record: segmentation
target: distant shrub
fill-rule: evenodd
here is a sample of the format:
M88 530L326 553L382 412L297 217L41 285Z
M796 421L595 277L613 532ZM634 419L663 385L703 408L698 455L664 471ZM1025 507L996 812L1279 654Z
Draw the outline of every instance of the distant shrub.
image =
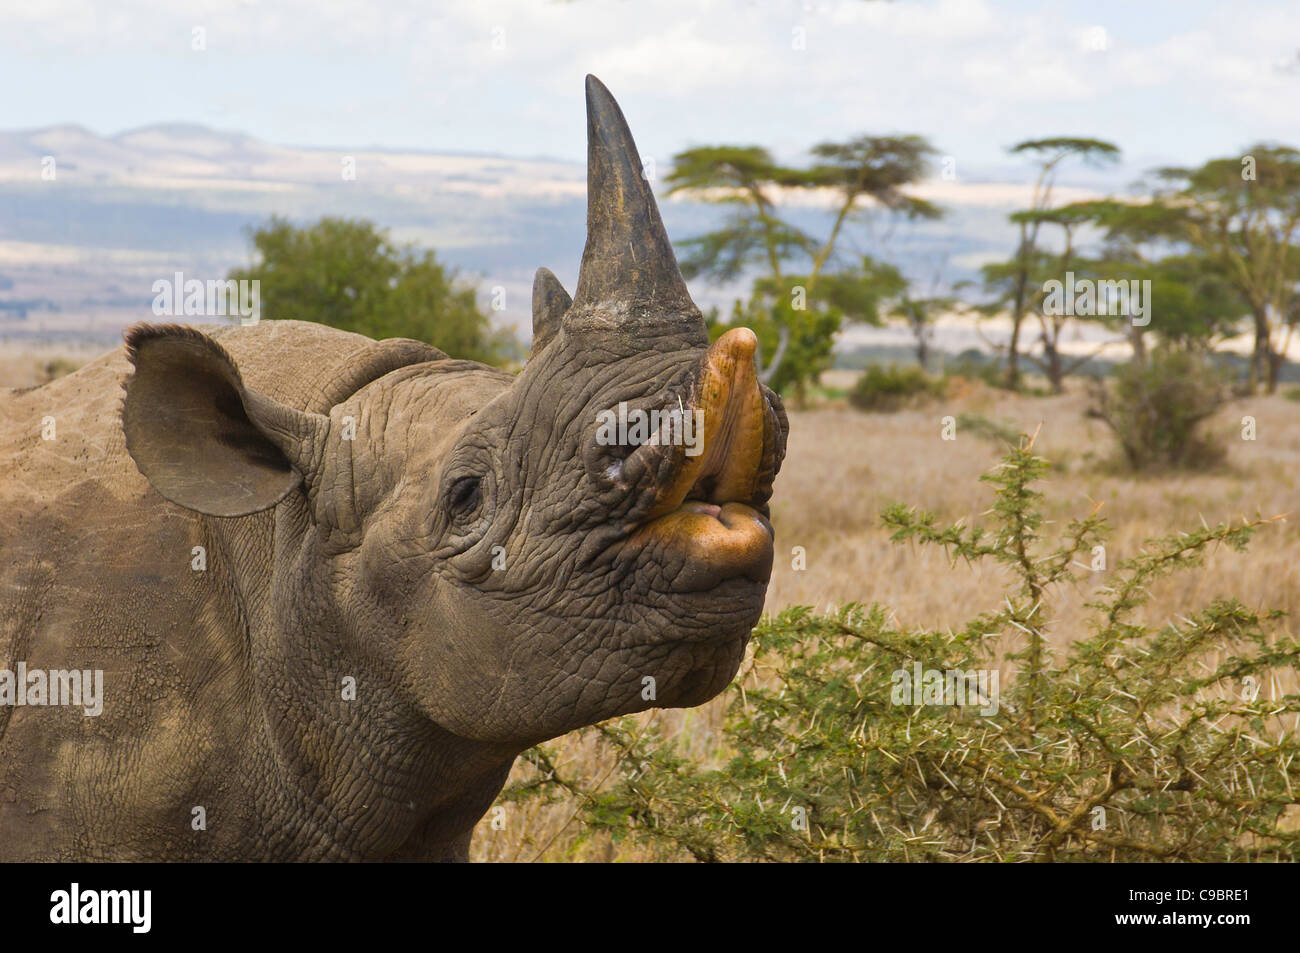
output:
M1203 355L1187 351L1163 349L1152 352L1144 364L1133 362L1116 369L1110 389L1101 381L1094 382L1089 414L1104 421L1116 437L1128 466L1136 471L1156 467L1205 467L1220 463L1226 453L1222 441L1203 432L1201 424L1228 403L1232 391L1223 373Z
M994 420L981 413L959 413L956 418L957 428L962 432L969 433L982 439L1001 445L1013 446L1018 442L1020 435L1014 422Z
M1153 579L1200 564L1206 552L1223 544L1240 552L1263 520L1204 528L1147 542L1134 557L1107 568L1096 559L1107 529L1097 510L1066 525L1059 539L1044 540L1041 494L1032 488L1049 467L1024 440L984 479L994 487L991 527L937 526L933 515L894 505L882 517L894 540L941 546L953 560L1000 563L1017 581L996 608L957 628L898 630L884 608L851 605L821 616L802 606L765 619L754 634L752 658L728 691L722 766L703 765L649 722L626 717L591 729L618 761L597 781L573 777L546 745L528 752L532 774L505 789L507 803L572 795L585 840L600 832L663 859L813 861L1215 861L1300 859L1293 814L1300 784L1299 696L1278 689L1300 664L1300 643L1276 631L1279 612L1262 612L1225 597L1154 628L1138 617ZM1062 588L1098 578L1088 627L1061 658L1055 657L1044 637ZM899 691L919 671L927 688L908 698ZM956 677L935 686L930 673L961 673Z
M74 372L81 366L80 362L66 358L59 357L41 363L40 373L45 384Z
M1286 389L1283 393L1283 397L1288 400L1300 402L1300 387L1293 387Z
M942 396L945 392L945 385L942 380L928 375L917 365L871 365L863 371L848 394L851 405L861 410L875 412L893 412L926 399Z
M1006 374L1000 362L987 360L977 356L979 352L966 351L945 365L945 375L951 377L961 377L981 381L987 386L998 389L1005 389Z
M477 289L441 262L433 251L393 241L388 231L367 220L327 216L301 228L276 215L266 224L249 231L256 259L248 268L229 271L229 280L259 281L261 314L270 319L293 318L312 321L375 338L406 337L431 343L455 358L496 363L518 362L525 355L510 331L492 328L487 313L479 307Z

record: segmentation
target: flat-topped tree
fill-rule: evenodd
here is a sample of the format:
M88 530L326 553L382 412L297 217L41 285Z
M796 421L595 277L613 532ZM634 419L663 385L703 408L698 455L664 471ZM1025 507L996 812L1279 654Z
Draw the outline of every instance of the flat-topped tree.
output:
M821 142L810 150L814 162L804 168L778 164L763 147L704 146L679 152L666 179L670 194L685 193L699 200L732 206L734 210L723 228L684 241L683 273L725 283L756 272L748 300L736 301L731 322L717 321L711 332L718 335L741 323L752 325L760 337L760 379L780 391L790 391L801 401L809 384L828 363L835 337L845 320L879 323L878 302L897 293L884 264L864 255L846 263L836 258L846 225L879 212L911 220L939 217L940 208L909 193L908 187L923 179L934 149L922 136L893 136L861 136L842 142ZM816 238L779 214L783 194L792 190L824 192L831 197L831 222L824 238Z
M1036 216L1049 209L1056 176L1062 164L1071 159L1078 159L1089 165L1098 166L1117 162L1121 151L1108 141L1083 137L1049 137L1023 141L1008 149L1011 154L1032 156L1038 167L1029 208L1010 217L1019 230L1017 249L1006 263L992 263L982 269L985 288L996 296L981 310L1007 314L1011 322L1011 333L1008 343L1000 349L1006 354L1006 387L1017 390L1020 383L1020 338L1023 322L1033 304L1034 293L1034 273L1044 259L1038 243L1042 220Z
M1171 226L1171 234L1188 242L1192 247L1215 262L1249 308L1254 328L1254 346L1250 376L1252 387L1263 386L1268 393L1274 393L1290 339L1300 314L1300 151L1285 145L1258 143L1237 156L1212 159L1198 167L1157 169L1154 174L1162 186L1154 198L1165 207L1180 213Z

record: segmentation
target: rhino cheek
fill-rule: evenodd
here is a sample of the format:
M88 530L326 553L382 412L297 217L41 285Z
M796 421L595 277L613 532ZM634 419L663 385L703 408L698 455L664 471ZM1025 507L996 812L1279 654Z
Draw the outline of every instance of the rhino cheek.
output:
M453 733L472 740L523 748L602 720L655 707L683 707L701 704L727 686L743 659L748 634L761 609L761 600L719 598L717 593L699 595L700 605L686 612L697 628L680 626L682 609L674 595L650 591L635 596L639 603L599 612L572 593L554 593L544 614L535 613L527 606L477 592L459 591L446 602L428 606L420 614L436 621L412 627L403 651L419 705L432 720ZM648 677L653 679L654 692L646 691Z
M413 604L402 647L403 667L409 676L416 703L432 721L461 738L495 742L515 740L516 736L500 730L499 713L520 708L526 702L511 678L511 660L514 653L508 631L498 626L484 626L484 612L471 601L437 599Z

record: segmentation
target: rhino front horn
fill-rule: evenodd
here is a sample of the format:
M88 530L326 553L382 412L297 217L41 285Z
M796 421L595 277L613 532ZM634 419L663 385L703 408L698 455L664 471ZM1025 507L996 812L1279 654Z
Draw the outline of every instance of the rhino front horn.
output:
M572 311L575 321L584 325L633 326L642 331L665 332L675 327L697 338L705 334L702 317L687 290L624 115L608 89L592 75L586 77L588 128L588 195L587 238Z

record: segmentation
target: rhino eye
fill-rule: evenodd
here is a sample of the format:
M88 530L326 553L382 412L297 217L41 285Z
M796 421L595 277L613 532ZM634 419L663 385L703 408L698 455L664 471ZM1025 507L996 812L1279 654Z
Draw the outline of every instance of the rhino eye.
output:
M448 493L448 506L454 513L465 514L473 512L478 506L481 496L481 479L473 476L458 478L450 487Z

